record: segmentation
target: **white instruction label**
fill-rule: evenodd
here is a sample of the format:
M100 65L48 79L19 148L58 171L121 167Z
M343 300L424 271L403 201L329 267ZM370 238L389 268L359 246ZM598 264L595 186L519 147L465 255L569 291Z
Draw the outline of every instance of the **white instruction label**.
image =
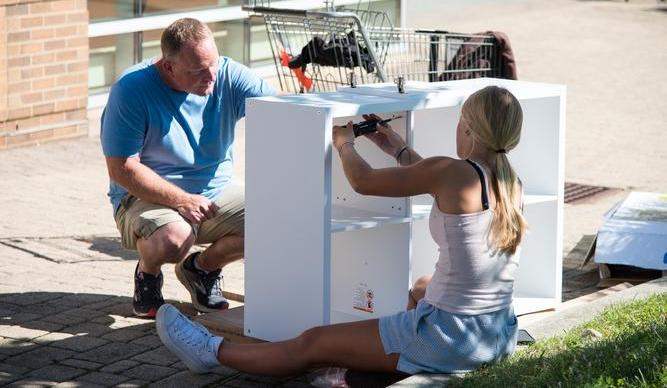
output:
M372 289L370 289L366 283L359 283L355 288L353 292L353 308L359 310L371 313L375 312L374 311L374 293Z

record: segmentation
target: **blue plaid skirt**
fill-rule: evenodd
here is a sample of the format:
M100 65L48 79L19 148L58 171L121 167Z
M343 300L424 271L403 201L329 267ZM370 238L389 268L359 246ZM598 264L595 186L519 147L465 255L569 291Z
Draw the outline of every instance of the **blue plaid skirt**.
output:
M415 309L380 318L379 329L381 340L386 354L396 353L400 354L397 370L410 374L423 373L464 373L475 369L485 363L493 362L513 353L516 345L518 327L516 317L511 306L500 311L477 315L454 314L437 308L422 300Z

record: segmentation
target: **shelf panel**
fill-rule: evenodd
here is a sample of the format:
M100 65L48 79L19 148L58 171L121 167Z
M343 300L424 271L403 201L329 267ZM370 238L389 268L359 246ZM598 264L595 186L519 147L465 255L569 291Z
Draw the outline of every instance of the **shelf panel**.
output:
M406 223L411 221L410 217L384 214L340 206L332 206L331 233L339 232L375 228L385 225L390 224Z
M412 217L404 216L391 215L340 206L332 206L331 233L349 231L376 228L388 224L408 223L412 220L418 220L428 218L431 210L432 205L412 205ZM525 195L525 205L528 206L536 204L559 201L557 195Z

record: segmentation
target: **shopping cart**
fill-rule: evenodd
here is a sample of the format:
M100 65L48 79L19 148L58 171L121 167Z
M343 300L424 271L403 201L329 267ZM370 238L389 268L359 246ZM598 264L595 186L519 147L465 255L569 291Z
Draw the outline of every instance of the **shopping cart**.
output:
M331 1L325 2L326 11L283 9L271 6L270 2L260 1L242 8L264 18L280 84L283 91L294 93L335 91L339 86L394 81L400 77L404 80L437 81L484 77L498 77L501 73L501 64L497 41L493 35L453 33L439 30L419 30L394 27L386 13L360 7L335 11Z

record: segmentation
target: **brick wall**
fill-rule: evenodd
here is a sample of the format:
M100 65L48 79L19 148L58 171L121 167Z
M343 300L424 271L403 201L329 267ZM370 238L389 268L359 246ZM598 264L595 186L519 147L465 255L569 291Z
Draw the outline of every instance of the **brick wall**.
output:
M0 0L0 149L43 142L52 140L86 135L88 128L86 109L88 94L88 39L87 34L88 16L86 0Z

